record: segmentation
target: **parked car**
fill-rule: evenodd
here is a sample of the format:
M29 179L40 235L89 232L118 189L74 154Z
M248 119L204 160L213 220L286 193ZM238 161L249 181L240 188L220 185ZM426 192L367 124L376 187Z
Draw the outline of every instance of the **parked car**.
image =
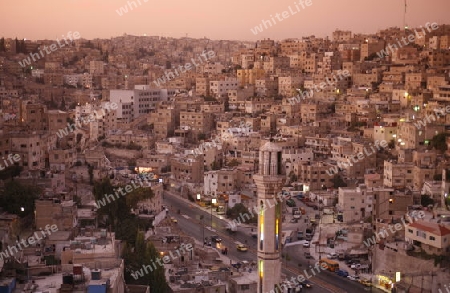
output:
M178 222L177 219L176 219L173 217L171 217L171 221L174 223L177 223Z
M204 245L211 246L212 246L212 241L206 237L205 237L204 241Z
M333 252L334 253L331 253L327 254L327 258L330 259L337 259L338 257L338 255L337 254Z
M293 218L296 219L301 219L301 212L299 211L295 211Z
M351 275L347 276L347 278L353 281L358 281L359 280L359 276L354 275Z
M345 277L345 278L350 275L349 274L347 271L343 270L337 270L335 273L339 276Z
M290 199L286 200L286 202L287 206L292 207L296 207L296 204L294 200L293 199Z
M372 283L370 281L361 279L362 280L359 280L360 283L367 287L371 287L372 285Z
M310 247L310 242L309 241L305 241L303 244L303 247L307 248Z
M304 238L303 231L298 231L297 234L297 240L303 240Z
M353 269L359 269L361 265L362 264L356 263L352 264L351 264L350 268Z

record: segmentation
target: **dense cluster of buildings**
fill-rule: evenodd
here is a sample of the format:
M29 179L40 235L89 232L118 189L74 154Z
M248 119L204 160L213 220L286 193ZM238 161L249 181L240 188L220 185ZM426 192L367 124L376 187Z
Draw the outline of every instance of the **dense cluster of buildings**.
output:
M15 156L14 164L24 168L18 179L42 186L46 193L36 202L35 227L56 224L59 230L48 237L40 253L61 261L61 268L56 271L43 265L40 256L33 260L34 251L26 251L19 263L28 262L29 274L52 273L72 273L70 277L84 279L86 269L90 271L90 281L85 286L102 286L110 292L124 292L123 272L125 265L118 256L120 245L114 234L98 228L86 164L93 167L93 180L111 176L120 181L132 164L136 171L153 173L162 180L150 186L157 196L142 205L160 220L163 187L190 199L199 193L202 201L216 201L219 209L225 210L240 202L250 208L257 205L257 190L253 177L258 171L261 142L270 136L280 146L283 172L289 189L301 191L321 208L330 208L337 217L332 221L344 227L362 226L376 234L387 225L399 222L420 206L433 216L413 222L365 252L372 261L372 270L386 286L391 287L397 271L407 272L402 280L411 286L431 290L437 283L448 284L450 245L450 179L447 147L450 143L447 134L450 112L444 110L450 103L450 25L436 25L430 31L389 28L370 35L337 30L328 38L305 37L277 41L266 39L254 43L203 39L124 36L110 39L78 39L23 68L19 63L27 55L16 52L17 40L4 39L0 52L0 157ZM153 82L177 66L183 66L205 52L214 52L214 57L161 84ZM4 213L0 218L3 247L17 235L13 227L16 217ZM35 52L42 46L51 44L52 40L28 41L24 42L26 52ZM414 35L414 41L392 50L394 43ZM67 126L92 115L96 118L72 128ZM356 237L352 249L362 249L363 237ZM430 255L440 259L438 267L422 255ZM236 284L242 280L234 279L231 292L242 292ZM311 90L312 95L292 100L306 90ZM74 202L74 195L83 197L81 207ZM342 78L335 78L342 70L350 73ZM197 261L194 255L189 261L193 267ZM173 285L175 291L191 292ZM435 274L421 273L427 269Z

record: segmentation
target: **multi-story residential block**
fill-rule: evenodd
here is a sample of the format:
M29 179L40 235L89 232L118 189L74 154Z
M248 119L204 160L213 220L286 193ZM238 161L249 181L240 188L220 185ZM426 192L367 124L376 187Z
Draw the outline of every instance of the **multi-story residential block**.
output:
M59 199L43 199L35 200L35 223L36 227L43 228L47 225L56 225L60 231L66 230L71 231L77 224L77 205L72 200L66 201Z
M46 105L40 104L36 104L25 101L20 104L21 107L20 112L20 120L23 125L26 125L29 130L48 130L47 109Z
M238 82L236 78L231 78L227 77L223 80L216 80L210 81L210 95L214 97L224 97L228 96L228 91L238 89Z
M202 96L208 96L210 93L210 79L206 77L197 77L195 81L195 90L197 95Z
M366 42L361 44L361 50L360 61L363 61L370 56L374 54L375 54L381 50L385 49L385 43L381 41L377 42Z
M266 75L264 69L261 69L253 68L251 69L238 69L237 72L237 79L239 86L255 85L256 81L257 80L262 78Z
M116 118L119 123L128 123L137 118L148 113L152 110L156 109L157 104L161 101L166 101L168 96L174 94L175 90L157 89L152 89L148 86L139 85L133 90L110 90L110 102L116 103L118 106L116 114Z
M170 160L171 170L171 178L179 182L193 183L199 184L204 182L204 168L203 155L195 156L189 155L187 156L178 156L174 157Z
M320 137L320 135L317 135L313 137L307 136L305 136L305 147L307 147L311 148L314 154L320 156L327 156L332 153L331 152L331 139L328 137Z
M405 241L413 245L419 245L428 254L448 256L450 255L450 229L441 224L437 223L429 222L423 220L419 220L412 223L406 225Z
M385 186L394 188L403 189L407 187L412 189L414 177L413 172L414 167L413 163L399 163L395 161L384 161L384 180L383 182Z
M351 31L347 31L337 30L332 33L332 38L333 42L349 42L352 38L352 33Z
M397 143L401 148L406 149L413 149L417 148L426 144L438 133L444 131L444 125L435 125L427 123L428 118L418 118L413 122L400 122L397 133ZM420 122L424 122L425 120L426 127Z
M19 154L21 159L19 160L18 164L31 170L39 170L44 167L41 163L41 135L34 133L30 133L22 132L20 133L10 133L11 145L11 153Z
M318 190L331 187L333 186L333 177L327 174L327 172L331 166L322 162L298 162L298 174L296 174L298 178L297 181L302 183L304 187L304 191L311 191Z
M92 75L101 75L105 73L104 70L104 61L90 61L89 66L89 73Z
M220 194L225 193L230 193L234 191L237 191L238 187L238 182L237 178L238 178L237 170L233 169L221 169L223 170L209 171L204 173L204 184L203 182L204 190L204 194L209 195L214 197Z
M298 91L296 90L303 86L303 79L302 77L292 76L289 76L285 77L278 77L278 94L282 96L290 97L295 96Z
M345 223L352 223L359 222L364 220L368 217L372 217L373 203L373 189L369 188L362 184L355 188L346 188L340 187L338 191L338 200L337 209L339 213L342 213L343 221Z
M214 121L213 122L214 114L205 112L193 111L181 111L179 115L180 115L180 128L186 130L190 131L194 136L200 134L209 135L213 129Z
M259 79L255 81L255 90L258 96L262 96L273 97L277 95L278 93L278 87L279 83L278 81L278 77L274 76L273 76L263 79Z

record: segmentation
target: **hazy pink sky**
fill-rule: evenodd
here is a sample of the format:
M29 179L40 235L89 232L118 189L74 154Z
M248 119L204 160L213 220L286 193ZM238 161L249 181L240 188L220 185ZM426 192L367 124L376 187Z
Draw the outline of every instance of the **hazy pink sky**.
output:
M92 39L97 37L106 38L126 34L139 35L159 35L175 37L187 36L197 38L205 37L215 39L253 40L265 38L277 39L292 38L314 34L321 37L329 35L337 28L360 33L375 32L379 29L395 26L399 27L403 26L404 0L312 0L312 5L264 30L264 32L254 35L250 29L260 24L263 19L269 20L271 15L287 11L290 5L295 10L295 3L300 0L230 0L224 1L204 0L28 0L0 0L0 10L3 14L0 18L0 36L33 39L54 39L71 31L78 31L82 38ZM407 25L412 26L419 26L429 22L445 23L450 24L450 0L407 0ZM137 7L121 16L115 11L133 1L137 3Z

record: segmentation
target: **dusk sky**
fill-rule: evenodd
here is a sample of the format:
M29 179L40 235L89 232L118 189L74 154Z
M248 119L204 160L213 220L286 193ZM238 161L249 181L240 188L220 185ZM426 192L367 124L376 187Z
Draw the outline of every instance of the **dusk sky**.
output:
M255 35L250 29L260 25L262 20L269 20L271 15L289 10L289 5L295 12L297 0L262 1L258 0L232 0L222 1L200 0L158 0L13 0L1 0L0 9L3 13L0 19L0 37L36 39L54 39L71 31L78 31L82 38L90 39L97 38L108 38L126 33L133 35L161 35L179 38L187 35L194 38L246 40L252 41L264 38L269 38L277 40L300 37L314 34L319 37L330 36L335 29L350 30L357 33L371 33L384 28L403 25L404 0L312 0L312 5L303 9L297 3L301 10L295 14L288 13L288 17ZM450 0L407 0L407 24L412 27L423 25L428 22L450 23ZM120 16L117 11L126 6L129 11ZM138 7L130 9L128 2L135 2Z

